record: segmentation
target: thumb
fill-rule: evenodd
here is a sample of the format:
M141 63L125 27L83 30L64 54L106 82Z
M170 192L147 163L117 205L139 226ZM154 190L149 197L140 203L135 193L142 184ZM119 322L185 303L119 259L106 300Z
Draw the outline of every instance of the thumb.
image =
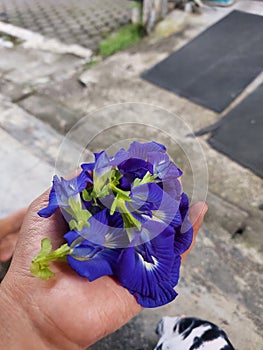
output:
M208 207L206 203L202 202L197 202L190 207L189 213L189 217L191 222L193 226L193 239L191 245L187 251L183 254L182 255L182 263L186 257L192 249L195 242L195 239L204 219L204 217L208 209Z

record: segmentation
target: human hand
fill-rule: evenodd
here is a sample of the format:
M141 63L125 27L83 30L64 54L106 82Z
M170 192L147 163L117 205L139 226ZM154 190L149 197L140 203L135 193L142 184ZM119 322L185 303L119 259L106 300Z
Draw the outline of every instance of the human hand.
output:
M18 237L18 235L25 217L27 211L27 207L23 209L19 210L7 217L2 219L0 219L0 262L6 262L12 257Z
M22 227L16 249L10 269L2 283L0 290L0 303L2 315L0 338L6 340L6 348L10 349L16 349L19 343L19 349L60 349L67 350L84 349L103 337L119 328L139 312L141 308L134 297L113 278L106 276L91 282L79 276L65 264L54 264L53 270L56 274L54 278L47 281L43 281L35 278L31 275L29 270L32 259L39 251L39 243L45 236L50 238L55 249L61 245L67 226L58 210L50 219L42 219L36 213L47 205L48 199L48 191L33 202L29 209ZM196 235L208 207L203 203L195 203L190 210L190 217L194 225L194 235ZM7 339L5 334L1 334L8 328L12 335ZM3 321L5 313L9 315ZM28 335L32 339L24 339ZM5 328L1 327L5 321Z

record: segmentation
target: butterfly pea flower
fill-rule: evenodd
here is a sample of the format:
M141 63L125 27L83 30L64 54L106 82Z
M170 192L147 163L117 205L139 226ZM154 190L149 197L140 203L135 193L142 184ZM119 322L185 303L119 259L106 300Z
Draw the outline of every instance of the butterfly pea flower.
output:
M145 307L155 307L163 305L173 300L177 294L174 289L175 275L179 276L180 259L175 255L173 246L174 242L174 230L169 226L150 220L144 225L143 230L147 231L150 236L152 231L158 227L158 231L162 231L158 235L149 241L139 245L123 249L119 257L116 269L116 275L121 284L130 291L130 293L134 294L141 305Z
M173 288L178 284L181 260L181 255L190 247L193 236L193 230L188 216L189 204L187 195L183 193L180 179L182 172L170 159L164 146L155 142L142 143L132 142L128 150L120 149L115 155L110 156L104 151L94 154L95 162L81 165L82 171L75 179L67 180L54 177L47 207L42 209L38 214L43 217L50 217L59 207L68 224L68 231L64 236L66 243L53 252L51 242L47 239L42 241L40 253L33 259L31 270L32 274L41 278L46 279L54 276L48 264L55 260L66 259L68 263L79 275L92 281L102 276L115 276L121 285L137 298L138 303L145 307L155 307L163 305L173 300L177 294Z

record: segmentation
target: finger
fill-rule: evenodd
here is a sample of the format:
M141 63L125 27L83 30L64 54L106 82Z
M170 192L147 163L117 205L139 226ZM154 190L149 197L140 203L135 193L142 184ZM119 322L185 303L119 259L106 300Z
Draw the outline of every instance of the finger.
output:
M11 234L4 238L5 239L0 240L0 262L5 262L9 260L12 256L14 252L16 244L18 239L19 231L18 232Z
M193 239L191 245L187 251L183 254L182 255L182 263L193 247L196 237L201 226L203 222L204 217L208 209L208 207L206 203L202 202L197 202L190 207L189 214L190 221L192 222L193 228Z
M27 210L27 208L24 208L20 210L15 212L7 217L2 219L0 219L0 239L1 239L8 235L16 232L20 230L22 224L26 214Z

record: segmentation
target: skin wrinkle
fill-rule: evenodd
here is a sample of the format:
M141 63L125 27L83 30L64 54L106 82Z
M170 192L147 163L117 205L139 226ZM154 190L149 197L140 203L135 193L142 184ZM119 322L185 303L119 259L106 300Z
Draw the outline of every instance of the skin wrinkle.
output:
M68 333L60 327L60 319L58 318L49 317L47 308L45 308L45 300L44 302L42 301L41 305L44 312L45 319L41 328L45 328L46 326L46 320L48 320L50 326L48 331L46 332L48 340L52 345L52 341L56 340L56 347L59 349L60 340L57 339L57 331L55 332L53 331L54 329L59 330L61 337L67 340L69 344L67 348L64 349L67 350L65 349L73 350L73 345L77 349L81 349L85 346L84 342L82 343L77 344L76 342L72 342ZM61 275L63 279L63 272L56 272L56 277L53 279L59 281L57 284L59 284L61 279ZM49 294L50 290L50 286L46 288L47 290L47 294ZM47 281L52 283L52 280ZM57 288L61 290L61 287ZM81 300L79 300L79 303L81 303ZM53 288L55 287L57 286L53 286ZM76 305L77 307L77 302Z
M5 300L4 304L5 308L0 309L7 311L8 318L5 317L5 321L0 324L4 326L7 325L6 330L7 328L7 334L10 334L9 340L8 345L9 343L8 350L17 349L16 343L21 337L21 343L20 345L24 347L25 344L31 343L30 340L33 341L33 339L37 333L34 331L36 330L35 326L30 318L28 313L21 307L20 303L15 302L15 300L10 297L11 293L10 293L1 286L1 294L0 301ZM42 337L38 338L38 350L46 350L51 348L42 347ZM18 319L20 328L13 327L16 323ZM28 332L32 338L27 339L25 336ZM12 315L15 315L14 320L12 320ZM10 312L8 306L11 305ZM16 309L16 313L12 312ZM8 321L11 326L8 326ZM29 350L32 348L27 348Z
M126 320L127 318L127 313L129 313L129 307L130 307L127 302L128 298L124 299L123 298L119 293L119 288L118 290L111 288L112 292L117 298L119 302L119 305L123 305L122 312L121 310L120 315L122 315L122 320ZM138 305L138 312L142 310L143 308L137 303L136 298L129 293L125 288L125 290L121 289L122 293L124 290L129 298L133 299L136 306ZM122 288L120 284L113 278L112 278L117 285L121 288Z
M11 329L10 328L6 326L6 322L2 322L1 317L3 317L2 313L1 311L0 318L1 322L1 326L4 330L6 336L9 341L12 339ZM0 290L0 300L2 300L4 294L2 290ZM8 302L7 304L5 299L5 306L9 305L8 304Z
M102 277L107 281L105 288L109 288L112 296L113 295L118 299L114 301L109 309L105 309L103 303L101 309L97 310L100 327L99 333L93 336L97 341L105 336L111 332L116 331L120 326L116 324L116 320L119 323L125 323L137 314L142 308L136 301L135 297L131 295L128 291L119 285L114 278L106 276ZM113 318L115 305L118 305L118 319ZM93 345L94 341L95 340L92 340L87 346ZM131 301L133 298L133 306L131 306ZM110 329L106 327L104 326L106 325L110 326ZM133 309L133 314L131 314L131 309ZM127 296L122 295L124 292ZM118 289L116 289L116 285L118 285Z
M14 285L13 288L5 288L5 284L1 285L1 290L4 290L9 297L13 304L17 305L17 309L21 310L23 315L28 315L28 319L30 322L32 329L34 329L40 336L41 334L40 330L38 326L39 320L39 316L44 314L40 311L40 308L33 297L33 294L25 293L24 294L23 289L17 288ZM37 315L37 322L35 322L35 318L34 315ZM12 290L16 291L16 293L11 293ZM16 281L16 278L13 280Z
M52 330L54 322L49 317L49 323L46 315L45 320L41 316L41 320L39 320L39 315L45 315L41 311L39 307L36 309L37 303L32 296L28 293L24 293L22 287L21 289L19 285L13 288L9 288L10 291L15 290L17 295L18 296L13 295L11 296L12 300L16 300L16 304L20 305L25 314L29 314L34 321L32 322L34 329L38 331L39 335L41 335L41 329L46 327L40 327L39 328L39 324L43 324L46 326L50 323L52 323L49 329ZM22 243L22 249L19 249L21 254L20 255L19 260L29 260L29 257L27 255L27 249L28 245L31 248L36 246L36 251L40 249L35 245L40 243L36 241L34 235L38 231L39 227L39 222L41 219L37 217L35 221L34 217L29 220L26 219L22 227L22 231L24 226L28 225L29 227L27 240L26 245L24 250L23 247L25 242ZM31 275L29 271L29 267L31 262L31 258L28 266L26 265L17 264L18 269L14 272L19 278L13 280L15 281L21 278L26 278L29 276L32 283L33 288L35 280ZM46 202L42 199L40 202L37 200L33 202L29 208L29 211L36 212ZM50 288L50 284L54 284L54 281L48 281L45 285L45 289L47 290ZM55 227L54 234L57 234L56 226L58 226L61 231L61 225L54 225ZM57 224L57 218L54 217L49 219ZM67 338L67 334L63 333L62 338L64 337ZM48 193L47 190L44 194L45 198ZM62 332L59 328L58 324L56 324L57 328ZM45 334L49 335L50 331ZM37 323L38 327L35 327ZM48 226L53 226L49 224ZM45 311L45 308L42 309Z
M38 295L26 293L21 290L21 294L16 298L14 298L12 293L11 299L16 301L16 303L23 312L23 314L27 315L31 325L32 331L37 333L42 340L44 344L48 345L46 349L60 349L60 340L66 339L69 343L66 349L64 346L62 350L73 350L73 345L78 349L82 349L82 345L77 346L69 338L66 332L63 331L59 326L59 322L55 322L47 313L45 307L41 308L38 302ZM54 285L54 281L51 280L46 282L48 283L42 285L41 288L46 289L47 293L49 292L51 282ZM33 276L31 281L34 282ZM43 333L43 329L47 330ZM56 332L59 331L60 335ZM12 290L10 287L8 290ZM52 348L49 347L52 345ZM54 344L54 340L56 341Z
M96 333L98 334L93 334L93 339L90 339L88 343L85 344L85 348L86 346L88 347L92 345L95 342L103 338L108 334L106 328L101 327L100 332ZM111 321L107 315L105 311L105 310L98 309L96 310L98 322L102 325L103 325L107 322L108 318L111 323ZM105 319L106 316L106 320Z
M65 350L69 349L70 350L77 349L81 350L84 346L80 345L79 346L72 342L67 333L62 330L59 326L59 322L55 322L50 316L45 313L45 319L44 317L45 327L48 323L49 327L49 330L45 332L45 336L44 338L42 333L41 335L41 329L39 328L37 329L39 336L43 338L45 342L48 346L48 349L50 349L50 345L52 345L56 347L53 349L60 349L60 339L58 339L58 334L57 330L59 331L61 336L63 340L63 346L65 338L69 343L67 347L68 348L64 348ZM56 330L55 336L56 337L52 336L52 333L54 332L48 331L53 329L55 328ZM54 344L54 340L56 340L56 344Z

